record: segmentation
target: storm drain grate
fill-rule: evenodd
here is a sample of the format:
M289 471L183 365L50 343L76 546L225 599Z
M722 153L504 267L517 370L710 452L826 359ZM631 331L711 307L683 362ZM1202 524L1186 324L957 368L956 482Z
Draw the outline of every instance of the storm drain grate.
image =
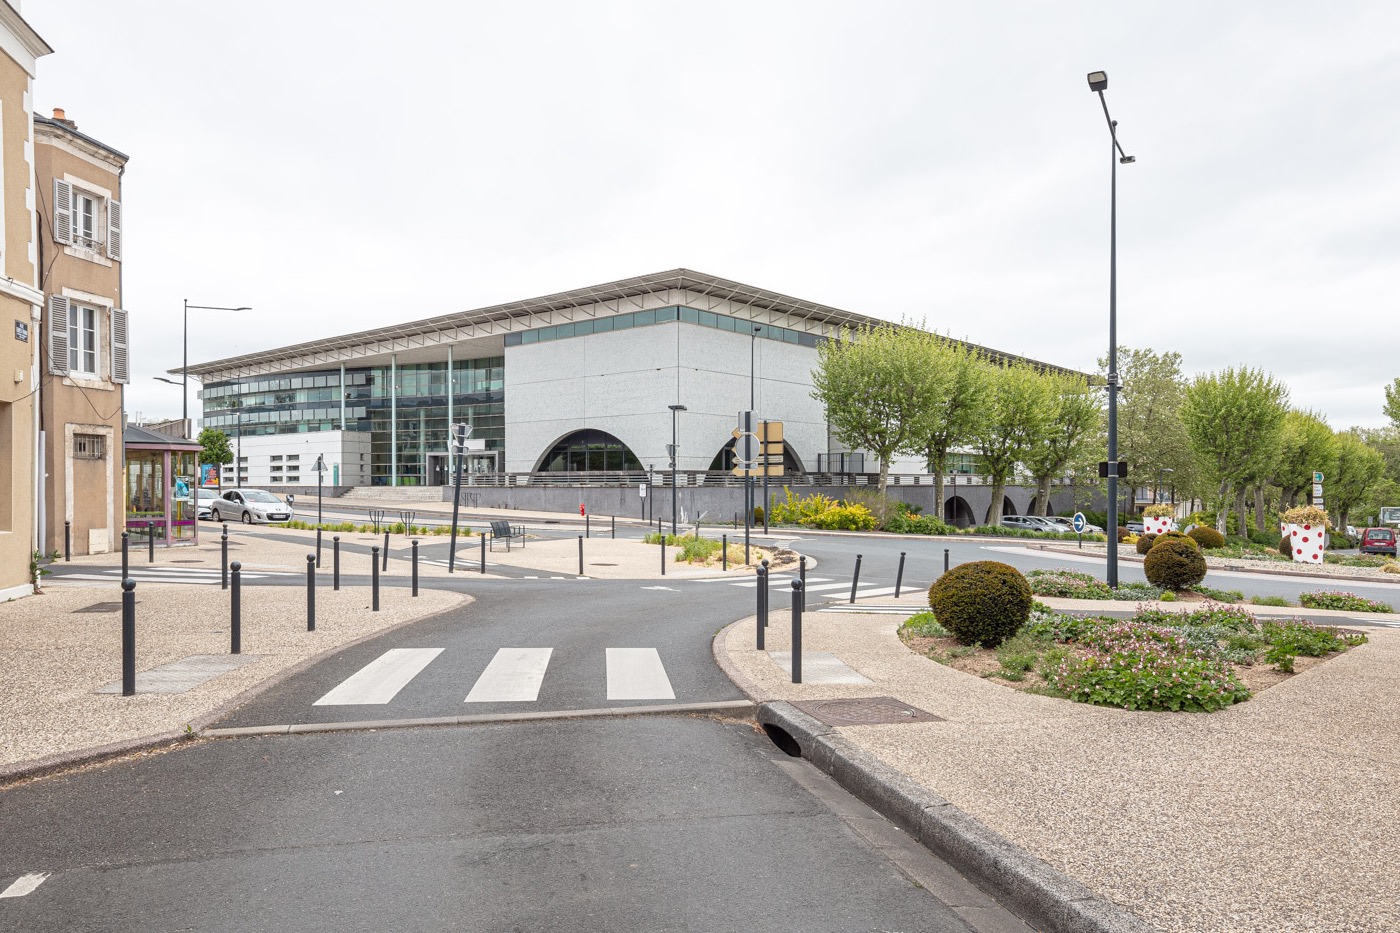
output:
M871 697L867 698L795 701L791 704L829 726L838 726L943 721L944 718L901 702L891 697Z
M590 566L612 567L619 566L615 563L611 563L597 562L595 563L590 563Z
M74 613L96 613L115 612L121 609L121 601L110 601L93 604L89 606L73 610Z
M170 563L183 564L204 563L204 559L177 559L170 561Z

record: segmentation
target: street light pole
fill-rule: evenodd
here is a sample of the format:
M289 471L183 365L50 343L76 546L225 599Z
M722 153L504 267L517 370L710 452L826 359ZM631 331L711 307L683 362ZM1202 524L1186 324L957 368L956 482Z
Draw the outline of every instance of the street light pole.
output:
M182 365L181 369L182 377L182 423L185 427L187 440L189 431L188 420L188 312L191 308L198 310L210 310L235 312L251 310L248 306L232 307L191 305L186 297L183 301L182 326Z
M753 463L751 462L745 473L745 548L747 562L750 543L750 530L753 523L754 501L754 482L752 474ZM751 332L750 412L756 412L755 364L756 338L762 330L762 326L754 325ZM752 440L745 439L746 448L752 457L756 447ZM757 423L756 413L752 418L751 427Z
M1115 589L1118 584L1118 556L1117 533L1118 506L1117 445L1117 395L1119 388L1116 352L1116 170L1118 163L1127 164L1135 161L1134 157L1126 155L1116 137L1116 122L1110 117L1103 91L1107 88L1107 74L1100 71L1087 75L1090 88L1099 97L1110 132L1111 144L1110 275L1109 318L1109 348L1107 381L1108 399L1108 475L1107 504L1108 540L1106 576L1108 585Z
M672 534L674 538L677 534L678 492L677 488L678 422L678 416L679 412L688 410L686 406L678 404L673 404L668 407L673 413L673 438L670 453L672 499Z

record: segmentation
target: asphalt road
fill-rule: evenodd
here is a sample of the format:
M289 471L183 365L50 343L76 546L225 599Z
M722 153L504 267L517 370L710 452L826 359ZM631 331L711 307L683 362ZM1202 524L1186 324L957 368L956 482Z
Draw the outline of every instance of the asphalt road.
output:
M0 846L0 880L39 870L52 874L28 896L0 900L0 930L32 933L96 931L335 931L732 931L965 931L971 928L925 888L942 877L934 867L918 885L844 818L790 775L790 761L749 724L682 717L644 717L220 741L11 789L0 796L6 834ZM1018 929L999 909L981 909L984 918Z

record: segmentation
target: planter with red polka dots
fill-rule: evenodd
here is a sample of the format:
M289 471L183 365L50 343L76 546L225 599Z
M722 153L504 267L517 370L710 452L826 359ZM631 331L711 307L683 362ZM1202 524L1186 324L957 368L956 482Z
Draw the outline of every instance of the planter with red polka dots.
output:
M1324 534L1324 526L1320 524L1291 524L1286 525L1286 533L1289 538L1293 561L1297 563L1322 564L1325 547Z
M1156 535L1160 535L1169 531L1171 527L1172 519L1168 516L1155 517L1151 516L1144 516L1143 520L1144 530L1144 534Z

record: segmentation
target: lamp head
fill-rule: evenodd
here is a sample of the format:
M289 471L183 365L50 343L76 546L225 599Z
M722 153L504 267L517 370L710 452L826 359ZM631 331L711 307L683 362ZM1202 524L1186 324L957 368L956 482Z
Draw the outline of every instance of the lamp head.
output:
M673 412L686 411L688 410L686 406L678 404L673 404L668 406Z
M1133 163L1136 161L1134 156L1125 156L1120 157L1120 164L1128 164Z
M1087 79L1092 92L1101 92L1106 89L1108 82L1106 72L1100 71L1088 73Z

